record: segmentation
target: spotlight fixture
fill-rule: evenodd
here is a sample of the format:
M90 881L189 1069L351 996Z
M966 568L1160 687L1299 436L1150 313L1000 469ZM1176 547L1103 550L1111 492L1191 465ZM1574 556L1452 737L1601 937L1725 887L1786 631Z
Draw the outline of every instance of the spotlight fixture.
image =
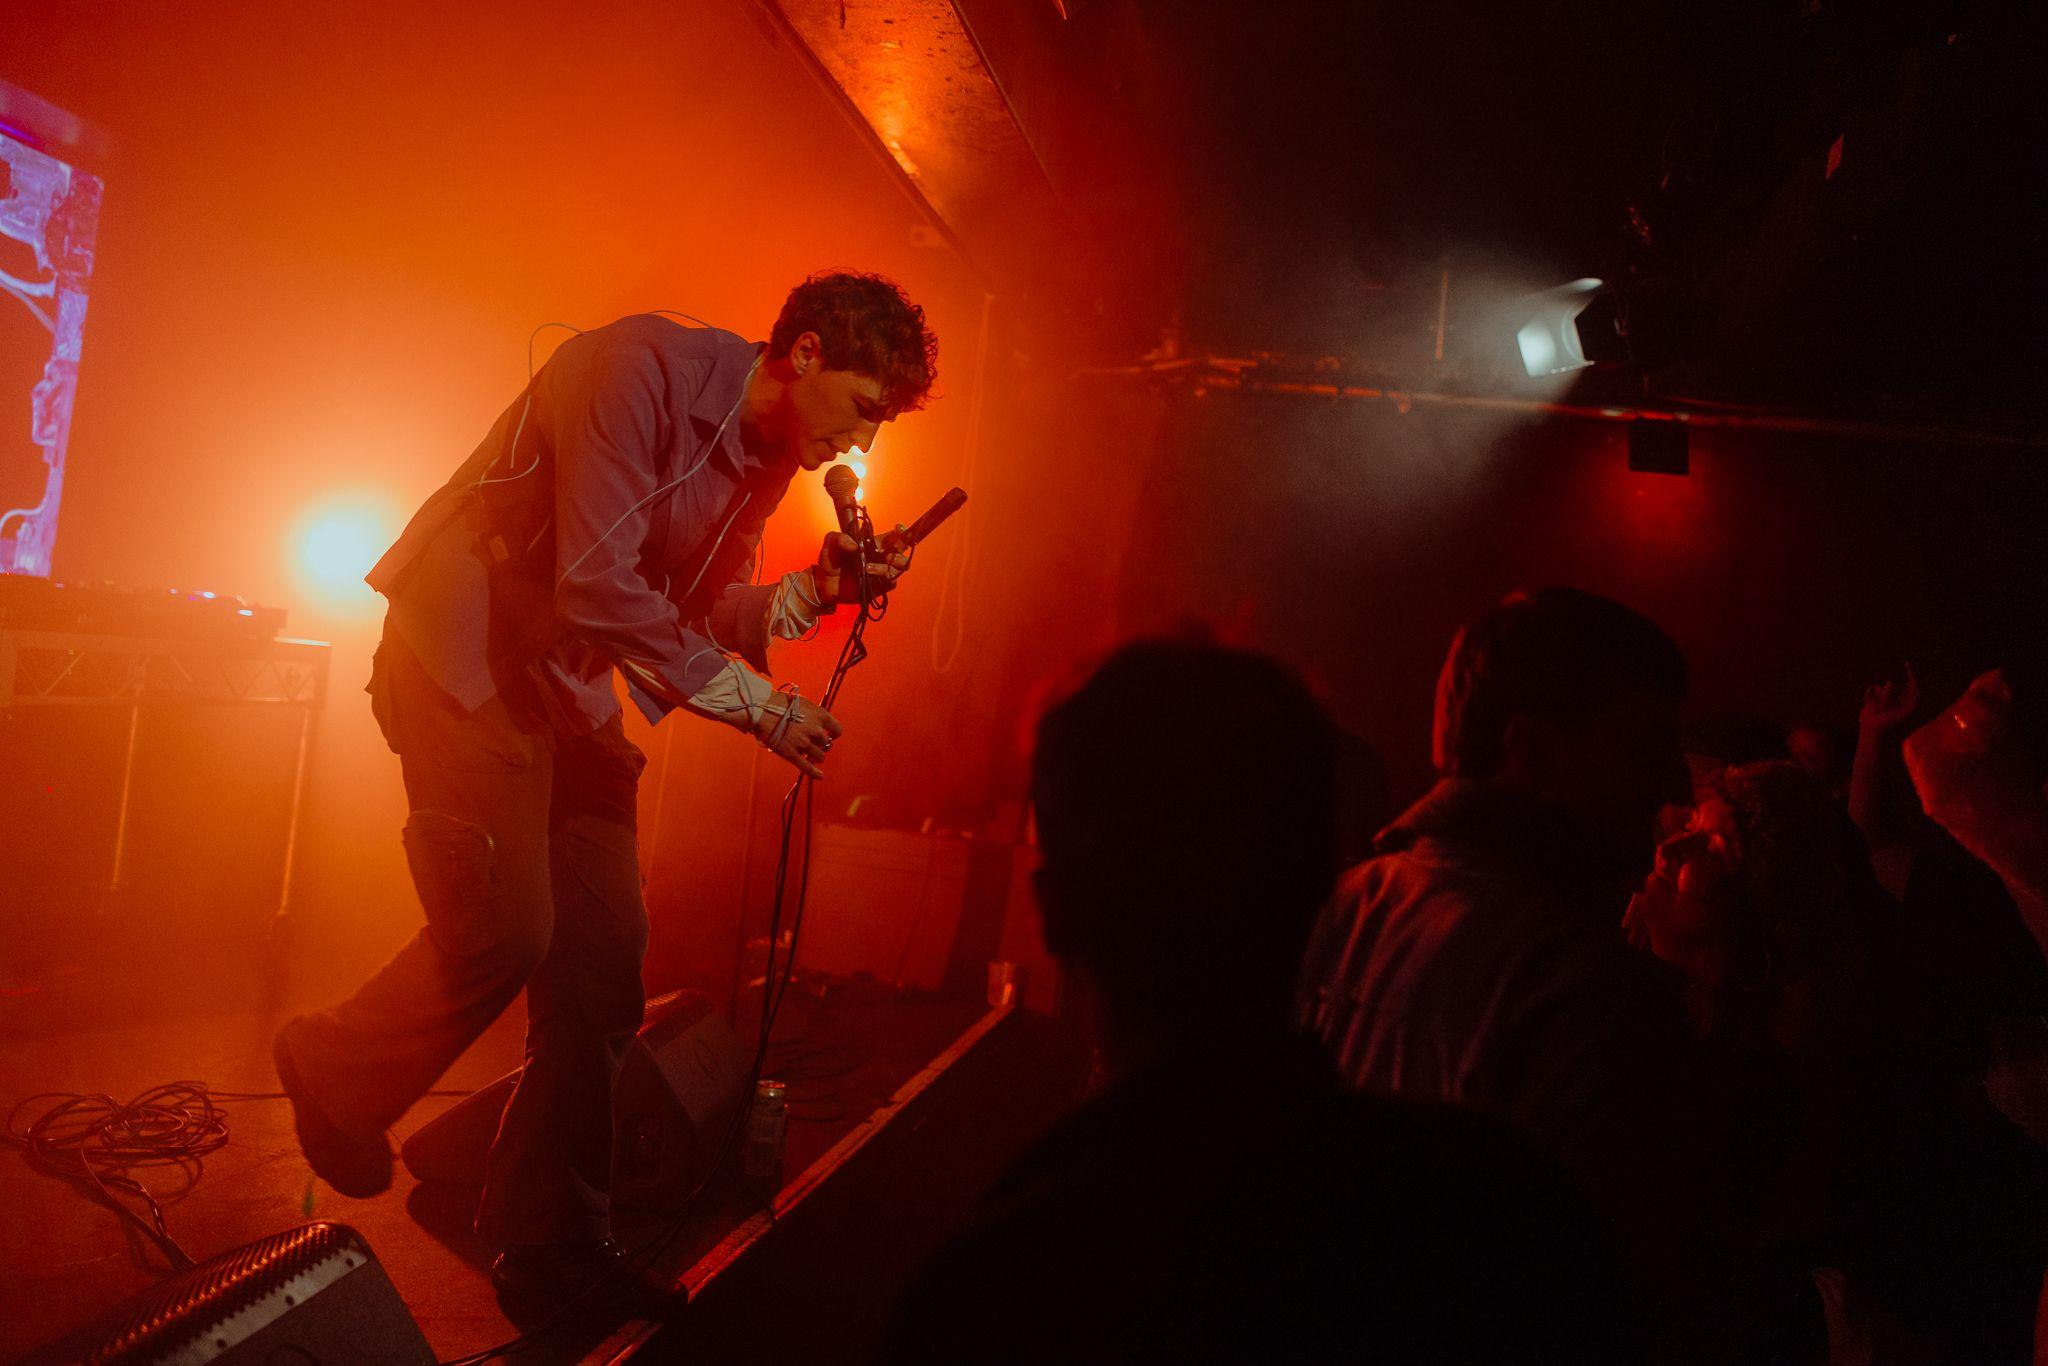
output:
M1627 423L1628 466L1631 471L1683 476L1689 475L1689 433L1684 423L1668 419L1639 418Z
M1587 277L1527 297L1522 314L1526 319L1515 334L1525 369L1530 377L1549 377L1585 368L1608 356L1596 354L1589 357L1581 315L1593 304L1603 287L1603 280ZM1596 353L1602 348L1595 342Z

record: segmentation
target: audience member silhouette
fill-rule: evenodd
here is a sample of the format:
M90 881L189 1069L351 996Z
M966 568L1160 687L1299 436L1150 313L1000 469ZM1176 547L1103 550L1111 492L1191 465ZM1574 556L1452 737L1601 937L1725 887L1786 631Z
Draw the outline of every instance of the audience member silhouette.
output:
M1656 1360L1804 1360L1826 1346L1819 1299L1801 1271L1768 1272L1753 1252L1743 1216L1756 1196L1738 1186L1732 1127L1751 1109L1742 1066L1700 1042L1686 1012L1684 976L1621 938L1623 905L1652 865L1662 807L1691 805L1692 781L1680 749L1680 710L1688 675L1681 652L1654 623L1618 603L1574 589L1548 588L1513 594L1464 629L1453 643L1437 687L1433 756L1442 780L1380 837L1378 856L1347 872L1313 935L1304 965L1303 1009L1346 1082L1373 1093L1463 1104L1500 1117L1558 1159L1617 1232L1652 1315Z
M1561 1175L1529 1147L1480 1117L1345 1094L1316 1043L1289 1028L1290 997L1303 941L1334 874L1333 729L1321 708L1284 669L1257 655L1189 641L1128 645L1042 719L1033 762L1033 794L1044 861L1036 880L1047 945L1084 1001L1104 1057L1105 1087L1016 1163L986 1196L977 1222L937 1255L900 1306L883 1355L892 1362L1241 1361L1339 1359L1395 1363L1628 1361L1623 1279L1605 1251L1604 1232Z
M1895 936L1896 909L1876 883L1861 836L1822 778L1796 762L1781 760L1730 766L1717 773L1699 795L1688 828L1660 846L1654 871L1628 908L1625 937L1685 972L1695 1025L1745 1076L1746 1114L1728 1115L1739 1188L1756 1200L1745 1219L1783 1264L1831 1267L1844 1329L1869 1339L1879 1327L1864 1288L1845 1271L1859 1261L1843 1232L1843 1205L1870 1194L1871 1156L1887 1143L1904 1096L1896 1068L1897 1026L1909 1014L1881 967Z

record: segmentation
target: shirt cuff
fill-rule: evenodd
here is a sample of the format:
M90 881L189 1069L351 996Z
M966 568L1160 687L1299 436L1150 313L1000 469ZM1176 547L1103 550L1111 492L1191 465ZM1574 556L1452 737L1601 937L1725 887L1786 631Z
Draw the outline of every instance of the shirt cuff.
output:
M741 731L752 733L759 719L763 705L777 693L774 685L748 668L736 658L728 658L726 666L720 669L711 680L688 699L686 705L696 713L726 723Z
M813 577L807 568L784 574L767 604L766 623L768 632L780 639L796 639L808 633L826 610L826 606L819 598Z

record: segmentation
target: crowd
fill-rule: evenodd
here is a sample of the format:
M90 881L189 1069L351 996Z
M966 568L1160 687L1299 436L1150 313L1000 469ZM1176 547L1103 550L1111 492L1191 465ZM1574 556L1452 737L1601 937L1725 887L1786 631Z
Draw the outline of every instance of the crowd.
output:
M1127 645L1042 718L1032 766L1043 930L1101 1050L1095 1094L1010 1169L898 1305L883 1356L889 1361L1288 1360L1323 1351L1372 1362L1996 1363L2033 1361L2036 1306L2048 1257L2048 765L2026 681L1990 673L1926 724L1912 675L1868 690L1854 731L1726 718L1686 724L1687 661L1659 626L1616 602L1572 589L1511 594L1457 634L1438 680L1432 750L1439 781L1349 869L1338 868L1337 735L1320 704L1276 662L1194 638Z

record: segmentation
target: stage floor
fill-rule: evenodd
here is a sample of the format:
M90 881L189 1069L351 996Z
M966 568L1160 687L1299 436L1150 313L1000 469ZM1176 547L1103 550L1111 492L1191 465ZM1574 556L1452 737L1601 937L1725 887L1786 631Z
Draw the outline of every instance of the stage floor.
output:
M314 1218L348 1223L364 1234L441 1359L492 1347L520 1332L500 1311L487 1278L492 1249L468 1231L474 1194L418 1184L400 1167L392 1190L368 1201L349 1200L312 1179L295 1147L288 1105L281 1100L222 1101L230 1126L228 1146L206 1158L200 1178L181 1196L176 1168L153 1168L146 1179L162 1203L170 1234L197 1260ZM326 998L280 988L249 962L224 962L213 972L163 974L154 998L92 980L93 972L11 987L0 1001L0 1107L41 1092L105 1093L123 1102L162 1082L197 1079L215 1091L274 1092L269 1040L281 1018ZM899 994L866 983L799 982L778 1021L770 1068L791 1080L791 1114L783 1172L794 1180L984 1016L983 1002ZM9 1360L88 1321L161 1277L164 1258L152 1245L145 1270L132 1254L122 1220L71 1183L37 1172L19 1148L9 1148L0 1164L0 1360ZM694 1266L760 1209L767 1192L716 1181L652 1268L655 1281L688 1283ZM643 1301L562 1324L513 1360L565 1361L600 1349L628 1317L659 1317L662 1305ZM456 1063L441 1088L462 1093L488 1083L518 1064L524 1010L517 1004ZM399 1142L459 1099L451 1094L423 1100L393 1134ZM629 1250L663 1232L665 1221L621 1216L618 1232ZM741 1002L741 1036L751 1038L758 993Z

